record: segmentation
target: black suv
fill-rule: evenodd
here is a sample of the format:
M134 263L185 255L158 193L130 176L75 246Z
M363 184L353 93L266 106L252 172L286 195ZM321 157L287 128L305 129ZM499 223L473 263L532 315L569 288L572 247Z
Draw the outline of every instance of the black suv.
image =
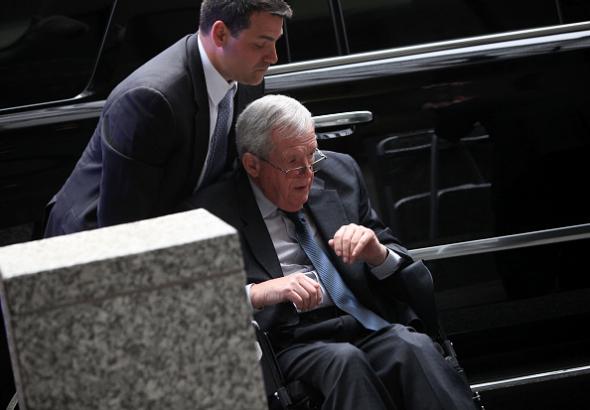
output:
M587 0L290 0L296 16L287 22L279 46L279 62L266 76L266 92L288 94L302 101L315 116L320 148L350 153L362 166L375 207L416 257L426 260L434 275L443 324L455 342L471 382L477 385L493 410L494 403L510 408L501 396L507 391L522 393L538 387L546 406L564 408L564 396L577 400L572 385L589 381L590 343L580 328L589 318L590 275L583 258L590 243L590 197L587 193L590 172L590 4ZM0 10L0 245L29 240L48 200L64 182L91 135L105 99L112 88L131 71L183 35L195 31L200 1L191 0L9 1ZM558 372L562 384L547 386ZM532 379L505 379L535 373Z

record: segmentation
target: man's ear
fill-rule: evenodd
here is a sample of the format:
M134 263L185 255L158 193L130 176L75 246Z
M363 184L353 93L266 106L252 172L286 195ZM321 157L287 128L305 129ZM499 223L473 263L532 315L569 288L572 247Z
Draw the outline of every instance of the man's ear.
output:
M260 162L258 158L254 155L250 153L244 153L242 156L242 163L243 167L250 177L257 178L259 174L260 170Z
M231 34L228 27L227 27L222 20L218 20L213 23L210 33L210 35L214 43L218 47L223 47L226 43L227 39Z

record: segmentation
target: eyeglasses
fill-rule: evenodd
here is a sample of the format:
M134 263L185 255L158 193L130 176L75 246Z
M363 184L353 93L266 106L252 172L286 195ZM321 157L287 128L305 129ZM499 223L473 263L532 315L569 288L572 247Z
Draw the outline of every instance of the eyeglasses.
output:
M313 154L312 161L310 165L302 166L296 168L290 169L284 169L275 165L269 161L261 157L259 159L267 163L276 169L284 173L287 178L295 178L305 176L308 170L315 174L321 167L321 162L327 158L320 150L316 149Z

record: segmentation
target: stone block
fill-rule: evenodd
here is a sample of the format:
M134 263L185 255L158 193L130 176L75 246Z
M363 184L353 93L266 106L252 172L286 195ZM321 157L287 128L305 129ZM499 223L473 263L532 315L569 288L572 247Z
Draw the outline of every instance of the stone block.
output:
M163 217L0 248L0 264L2 304L21 409L33 410L42 409L264 409L266 405L261 373L257 360L250 313L244 290L245 278L239 240L234 229L203 209Z

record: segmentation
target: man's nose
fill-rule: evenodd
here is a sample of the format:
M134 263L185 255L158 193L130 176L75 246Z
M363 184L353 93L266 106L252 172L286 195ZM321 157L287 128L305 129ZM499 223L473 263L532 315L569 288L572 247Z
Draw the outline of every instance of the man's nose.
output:
M275 44L271 45L271 46L269 51L265 57L265 61L270 64L275 64L278 60L278 55L276 50L276 46Z

